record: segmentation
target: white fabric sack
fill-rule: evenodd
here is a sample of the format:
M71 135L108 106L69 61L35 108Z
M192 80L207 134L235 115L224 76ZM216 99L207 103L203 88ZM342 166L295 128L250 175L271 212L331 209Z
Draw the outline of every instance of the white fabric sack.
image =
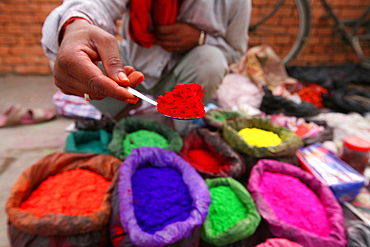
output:
M217 91L215 96L218 103L221 108L232 110L237 106L241 106L246 104L258 109L259 109L263 98L264 94L263 90L259 88L247 77L240 74L232 73L226 75L223 80Z

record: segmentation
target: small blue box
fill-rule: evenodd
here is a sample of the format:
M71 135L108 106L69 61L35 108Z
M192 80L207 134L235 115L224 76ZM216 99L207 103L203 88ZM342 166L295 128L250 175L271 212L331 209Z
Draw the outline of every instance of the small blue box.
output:
M302 167L323 182L328 185L337 199L342 202L354 200L365 183L365 177L339 158L333 153L324 147L323 147L321 143L316 143L307 147L303 147L297 150L296 155Z

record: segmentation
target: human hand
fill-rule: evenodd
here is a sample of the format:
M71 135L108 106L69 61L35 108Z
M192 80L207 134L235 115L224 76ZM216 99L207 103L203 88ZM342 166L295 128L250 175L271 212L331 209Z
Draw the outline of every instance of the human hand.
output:
M189 50L193 48L198 45L198 41L200 34L200 30L193 26L189 24L181 22L177 22L172 25L164 25L156 26L155 29L156 43L162 47L166 50L170 52L184 52Z
M55 85L64 93L83 97L85 93L89 95L91 99L100 100L108 96L123 101L130 103L137 103L138 98L127 91L123 86L135 87L144 80L144 75L140 72L136 71L130 66L124 66L120 58L119 50L116 38L100 28L90 24L85 20L78 19L68 25L65 31L55 63L54 70ZM100 60L102 62L106 75L99 69L97 65Z

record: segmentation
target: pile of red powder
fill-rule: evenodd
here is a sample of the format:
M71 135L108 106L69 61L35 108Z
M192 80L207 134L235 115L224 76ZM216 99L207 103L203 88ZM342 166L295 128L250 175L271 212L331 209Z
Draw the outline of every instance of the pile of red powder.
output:
M320 108L324 108L322 95L328 93L328 90L315 83L311 83L299 91L298 90L298 95L299 95L302 101L304 101L309 102L313 104L317 107Z
M186 83L184 84L179 84L175 86L174 90L170 91L167 91L165 95L159 96L157 100L157 110L161 113L167 116L175 118L186 119L191 119L204 117L205 113L204 106L202 99L204 94L203 93L202 86L196 83Z
M69 170L48 178L39 185L31 194L28 199L21 204L20 208L25 211L38 217L41 217L50 214L79 215L83 215L93 213L99 210L103 202L103 198L111 183L102 176L91 171L77 168L79 169Z
M200 149L192 149L194 150L190 150L187 154L187 158L184 158L197 170L203 172L217 173L219 171L221 163L215 158L213 154L212 154L208 151Z

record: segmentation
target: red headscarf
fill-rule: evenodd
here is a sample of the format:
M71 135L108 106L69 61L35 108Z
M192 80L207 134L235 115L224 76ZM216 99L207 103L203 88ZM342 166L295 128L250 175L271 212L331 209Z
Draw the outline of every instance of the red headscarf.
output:
M149 48L154 44L156 38L154 34L148 30L151 22L153 23L153 26L158 25L169 25L175 23L178 11L178 0L132 0L131 3L129 33L132 39L137 43L144 47Z

